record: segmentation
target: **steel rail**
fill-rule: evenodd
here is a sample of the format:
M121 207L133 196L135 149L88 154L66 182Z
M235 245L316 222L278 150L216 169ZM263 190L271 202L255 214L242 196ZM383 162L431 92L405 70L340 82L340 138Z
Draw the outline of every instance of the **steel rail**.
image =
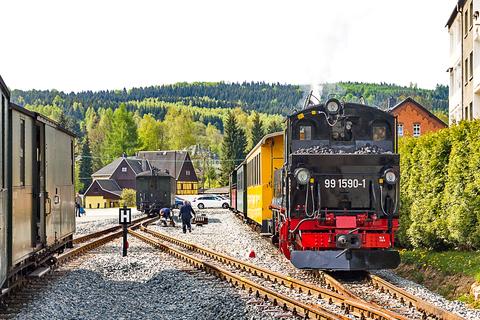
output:
M93 239L97 239L90 242L74 248L70 249L63 253L56 255L58 256L53 255L50 259L53 264L50 267L50 272L61 265L75 258L76 257L107 243L122 235L123 230L115 231L115 230L122 228L117 226L98 231L81 237L76 239L84 239L80 243ZM24 286L28 285L28 279L29 274L25 274L18 278L18 280L13 283L7 288L0 290L0 305L8 295L20 289ZM132 221L132 228L138 228L142 222L149 218L143 217ZM154 218L146 221L150 223L158 218Z
M270 301L275 305L282 307L285 310L291 310L294 314L303 316L307 319L340 319L344 320L351 319L345 316L338 315L326 309L316 306L309 305L274 291L241 276L235 274L222 268L209 263L198 258L176 249L168 246L160 242L131 229L129 229L129 233L143 241L166 252L171 255L199 269L216 276L221 279L226 281L231 284L253 293L257 296Z
M333 287L335 282L339 284L336 280L332 279L332 290L324 289L312 284L307 283L301 280L289 277L284 275L220 253L215 252L206 248L186 242L152 230L147 228L148 223L144 223L140 226L140 230L166 241L189 250L200 253L208 257L258 276L270 281L277 282L291 289L295 289L300 293L305 293L316 296L320 299L326 300L330 303L333 303L342 308L347 314L350 313L362 319L389 320L395 319L398 320L407 320L409 319L394 312L372 305L365 301L359 299L352 294L348 295L342 295L339 287Z
M81 237L75 238L73 239L73 243L76 244L82 243L92 239L97 238L103 235L108 234L121 229L122 227L121 225L117 225L112 227L105 229L92 233L80 236ZM134 225L141 222L149 218L147 217L142 217L132 221L133 226Z
M420 299L406 291L379 277L371 274L370 273L368 277L371 282L375 288L382 290L382 292L386 292L402 302L409 305L411 307L415 307L419 311L425 316L429 315L435 317L436 319L453 320L464 320L464 318L432 304Z

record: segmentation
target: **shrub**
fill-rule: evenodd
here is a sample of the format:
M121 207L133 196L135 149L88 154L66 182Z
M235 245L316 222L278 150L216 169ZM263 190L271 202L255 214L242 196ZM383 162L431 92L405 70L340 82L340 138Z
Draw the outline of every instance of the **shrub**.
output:
M480 249L480 120L468 122L462 122L456 126L417 138L402 138L399 143L399 152L401 156L401 215L400 219L401 227L398 234L401 245L409 247L435 249L444 249L454 247L466 249Z
M128 207L134 207L136 204L136 191L133 189L123 189L121 196L122 200L121 204L122 206L126 205Z

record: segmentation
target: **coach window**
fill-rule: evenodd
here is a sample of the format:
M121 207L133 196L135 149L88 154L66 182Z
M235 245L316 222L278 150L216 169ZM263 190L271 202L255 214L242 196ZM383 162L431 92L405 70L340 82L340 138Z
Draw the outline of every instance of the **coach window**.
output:
M5 148L4 144L6 139L5 138L5 121L4 117L6 108L6 101L5 97L1 94L0 95L1 108L0 112L1 124L0 149L1 154L0 163L0 171L1 179L0 183L1 183L0 187L3 188L5 187L5 179L4 168L3 166L5 162Z
M70 159L71 163L71 171L70 169L71 175L71 183L74 184L75 166L74 146L74 144L73 139L71 142L71 149L70 147L71 157Z
M25 186L25 120L21 118L20 123L20 173L20 184L21 186Z

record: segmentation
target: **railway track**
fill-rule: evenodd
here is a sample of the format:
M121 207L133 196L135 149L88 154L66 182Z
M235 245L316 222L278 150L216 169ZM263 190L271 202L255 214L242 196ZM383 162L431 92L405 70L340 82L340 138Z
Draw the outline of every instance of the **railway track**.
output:
M163 241L174 245L179 248L189 251L190 254L196 253L208 258L219 262L226 266L249 273L266 281L270 281L278 284L290 290L294 290L299 294L306 294L308 300L317 299L330 305L335 305L345 315L350 315L360 319L409 319L394 312L393 312L360 300L353 293L348 293L341 287L339 282L332 278L326 277L327 289L293 278L283 275L225 255L166 235L147 228L147 222L140 226L141 231ZM179 251L181 249L174 249Z
M123 231L121 226L117 226L105 229L74 239L73 242L76 246L60 254L53 256L51 260L52 264L47 266L42 267L27 274L20 276L14 284L5 290L0 300L0 319L8 319L14 317L17 313L19 308L35 296L39 289L43 288L52 280L60 278L70 271L75 269L81 262L72 260L121 236ZM143 221L148 221L146 216L132 221L132 228L137 228Z
M368 273L367 275L368 285L381 292L389 294L392 298L397 300L409 308L413 308L421 314L421 318L424 319L465 320L464 318L438 307L419 298L379 277ZM319 271L313 271L323 284L324 283L327 289L353 300L357 300L368 304L372 304L361 298L348 289L337 279L333 276L327 273ZM409 319L409 318L384 309L391 316L395 319ZM235 216L243 220L243 216L235 212ZM371 307L375 308L375 304ZM144 228L143 224L141 228Z
M176 248L172 244L168 245L164 243L167 241L155 239L144 232L140 232L130 229L129 231L132 235L149 244L160 249L185 262L209 274L211 274L233 285L241 288L261 299L271 301L273 305L281 307L284 310L289 310L295 315L308 319L339 319L346 320L352 318L345 315L341 315L323 307L306 303L259 283L251 278L246 277L226 268L221 267L209 260L200 258L194 254L188 253L183 250Z
M366 273L364 286L362 287L366 290L365 286L373 287L375 290L379 290L383 294L388 294L390 298L392 298L409 308L413 308L420 314L422 319L465 320L464 318L425 301L413 295L389 282L384 279L370 273ZM315 271L315 272L327 286L329 288L345 296L363 301L368 303L367 301L359 297L344 285L344 282L333 275L322 271Z

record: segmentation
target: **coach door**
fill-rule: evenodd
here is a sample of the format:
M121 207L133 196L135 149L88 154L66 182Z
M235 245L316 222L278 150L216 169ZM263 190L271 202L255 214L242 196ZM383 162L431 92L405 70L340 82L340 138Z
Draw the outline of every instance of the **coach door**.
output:
M0 93L0 107L1 105L0 114L0 289L6 278L8 260L7 255L7 213L8 204L7 171L7 153L8 150L7 145L8 139L7 137L8 101L4 95Z
M60 201L58 188L55 184L58 169L55 168L56 158L55 160L56 154L55 137L56 133L54 128L47 124L44 126L45 160L45 175L44 179L45 189L45 220L47 241L47 245L51 245L60 239L61 235L61 228Z

